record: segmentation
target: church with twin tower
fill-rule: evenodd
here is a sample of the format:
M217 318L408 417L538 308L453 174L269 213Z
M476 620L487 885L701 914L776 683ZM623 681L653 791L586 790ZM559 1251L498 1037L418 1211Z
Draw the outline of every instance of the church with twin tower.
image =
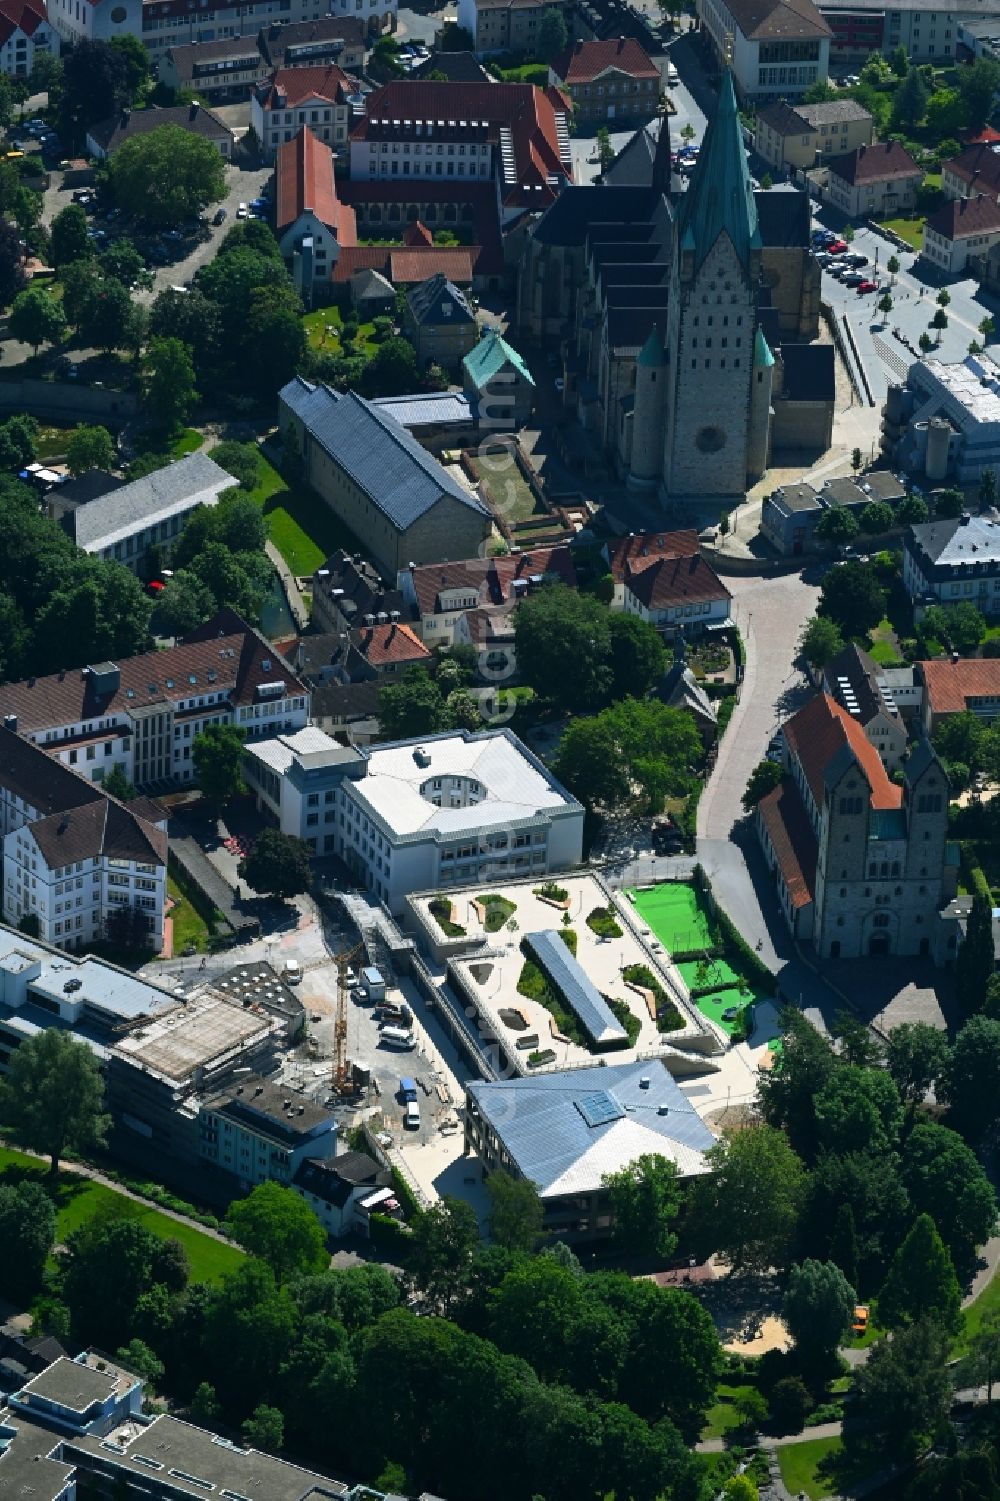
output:
M665 502L739 498L764 474L768 462L774 358L757 320L763 248L753 187L747 165L731 74L723 76L717 109L709 125L687 192L679 196L673 209L669 285L664 329L653 326L636 361L628 483L631 488L658 492Z

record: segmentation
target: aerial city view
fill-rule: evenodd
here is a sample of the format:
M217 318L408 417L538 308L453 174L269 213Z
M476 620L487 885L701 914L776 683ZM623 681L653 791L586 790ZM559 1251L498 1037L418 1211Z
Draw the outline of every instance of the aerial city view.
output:
M1000 0L566 0L0 0L0 1501L1000 1501L1000 473Z

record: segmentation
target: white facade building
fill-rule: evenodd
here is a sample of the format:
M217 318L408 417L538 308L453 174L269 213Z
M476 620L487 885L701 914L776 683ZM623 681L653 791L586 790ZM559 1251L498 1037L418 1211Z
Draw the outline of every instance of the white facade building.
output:
M37 55L59 56L60 37L49 21L45 0L0 0L0 70L12 77L25 78L30 75Z
M261 808L269 810L284 831L305 838L315 853L338 855L394 914L404 911L407 897L418 891L516 876L543 875L575 866L582 860L583 807L509 730L444 734L357 750L343 748L316 730L247 747L245 774Z
M779 97L793 102L813 84L828 78L831 29L810 0L733 0L698 0L698 14L721 66L729 62L739 98L763 101Z
M132 35L141 38L143 22L143 0L48 0L49 20L62 39L71 44L81 40L98 40L109 41L118 36Z
M914 474L925 472L932 483L941 484L953 480L962 485L978 484L984 470L1000 467L1000 369L987 354L969 355L960 364L948 364L934 358L922 358L910 365L905 386L891 388L886 408L886 424L900 434L891 445L898 466Z

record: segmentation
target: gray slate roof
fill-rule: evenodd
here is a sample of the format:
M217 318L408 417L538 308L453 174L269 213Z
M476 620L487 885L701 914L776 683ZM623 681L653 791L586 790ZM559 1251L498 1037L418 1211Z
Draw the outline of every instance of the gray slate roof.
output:
M558 930L545 930L526 934L524 941L526 948L572 1010L596 1046L605 1046L627 1043L627 1032L562 938Z
M649 1059L629 1064L585 1068L488 1083L477 1082L466 1085L467 1096L495 1132L521 1174L536 1185L542 1197L598 1190L604 1174L619 1170L644 1152L656 1152L675 1161L682 1176L705 1172L704 1154L716 1140L660 1060ZM589 1102L602 1095L619 1110L604 1124L589 1124L581 1106L594 1118Z
M203 453L197 452L177 461L138 480L107 493L78 508L72 516L73 535L78 546L91 551L97 551L148 526L201 503L213 504L220 492L236 484L233 477Z
M280 402L300 420L313 438L359 487L396 528L405 531L445 496L484 516L490 515L486 507L470 492L459 486L401 425L352 391L341 396L324 385L313 385L297 376L280 393Z
M474 324L475 318L471 308L463 293L440 272L416 285L407 294L411 313L419 326L435 326L441 324Z

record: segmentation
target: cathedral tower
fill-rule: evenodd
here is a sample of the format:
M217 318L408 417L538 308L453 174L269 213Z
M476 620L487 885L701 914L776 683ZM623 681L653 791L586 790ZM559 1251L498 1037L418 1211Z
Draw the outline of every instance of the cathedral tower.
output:
M723 76L717 108L707 130L689 188L677 203L666 343L669 358L662 466L664 499L732 499L745 496L751 464L751 399L755 359L756 303L762 244L731 77L728 71Z

